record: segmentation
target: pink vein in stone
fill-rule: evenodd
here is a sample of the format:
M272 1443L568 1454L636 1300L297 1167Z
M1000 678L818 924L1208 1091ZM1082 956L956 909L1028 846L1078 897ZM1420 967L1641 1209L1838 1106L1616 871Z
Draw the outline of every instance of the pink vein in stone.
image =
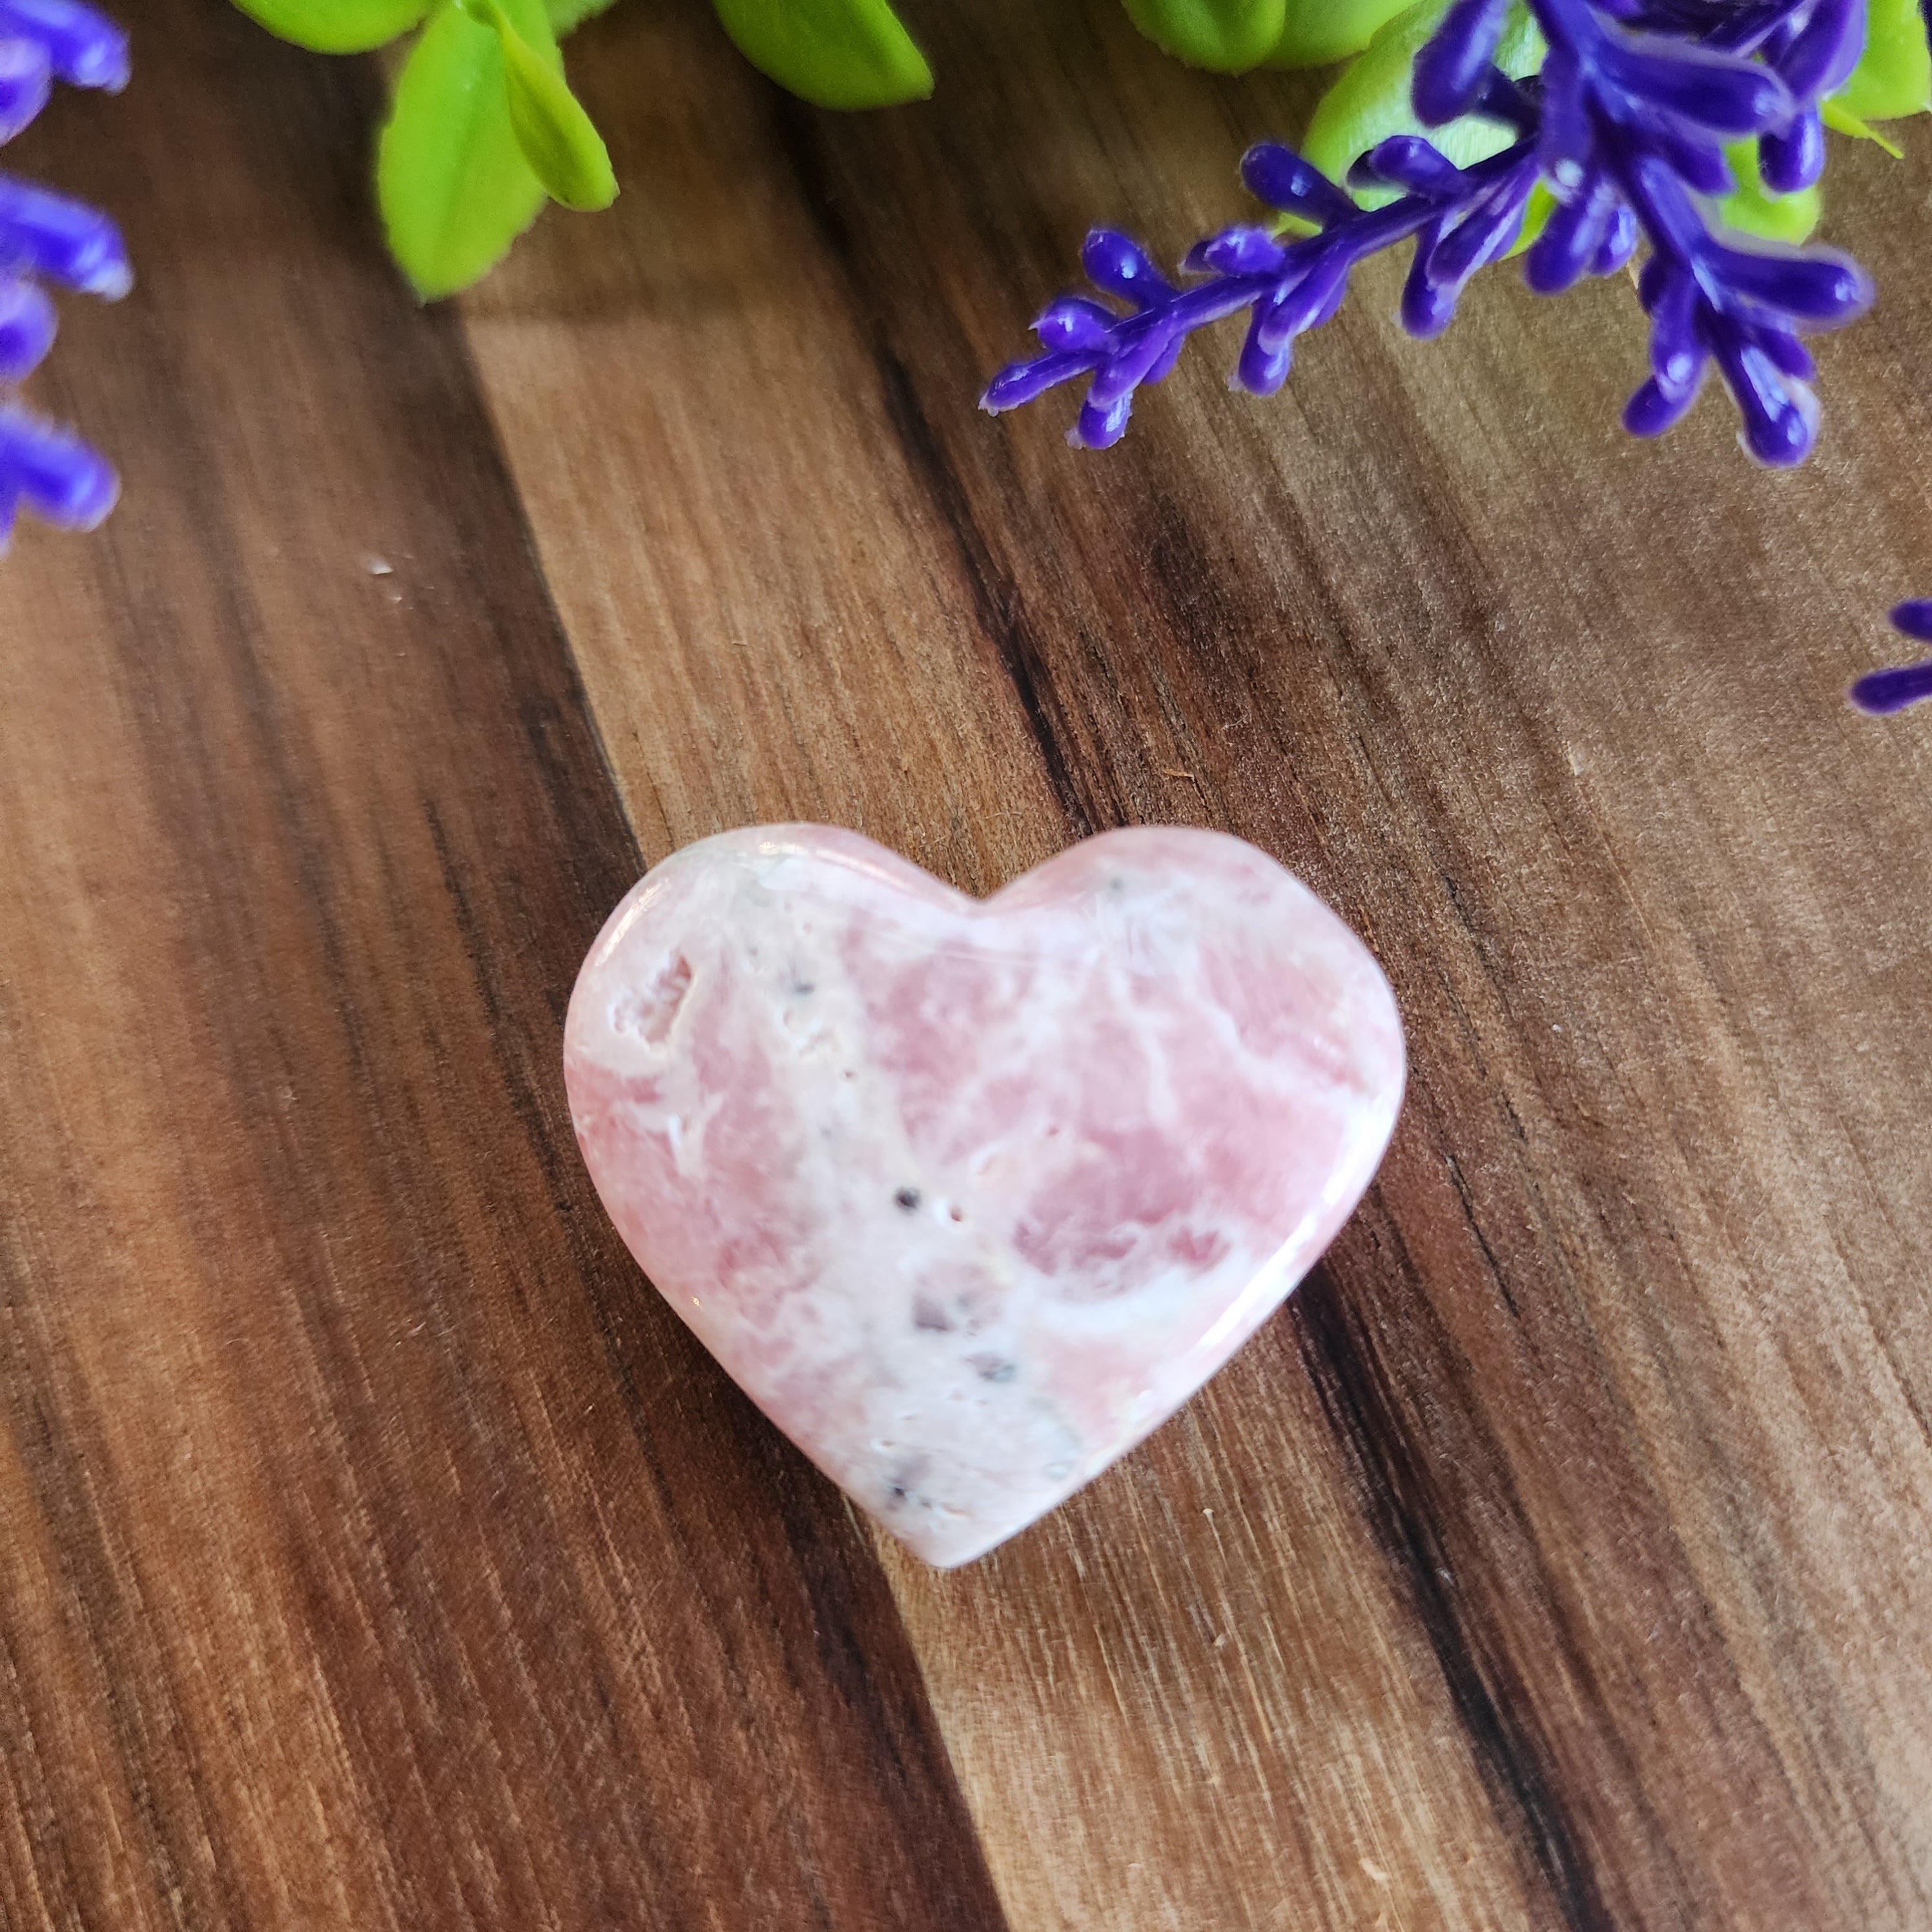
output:
M827 1474L929 1562L950 1566L979 1556L1064 1499L1168 1416L1250 1336L1325 1247L1370 1179L1394 1126L1404 1079L1401 1028L1388 985L1361 943L1292 875L1242 841L1181 828L1125 830L1084 841L980 903L853 832L789 826L730 832L678 851L633 889L592 947L574 992L566 1034L566 1075L578 1140L602 1197L634 1256L735 1380Z

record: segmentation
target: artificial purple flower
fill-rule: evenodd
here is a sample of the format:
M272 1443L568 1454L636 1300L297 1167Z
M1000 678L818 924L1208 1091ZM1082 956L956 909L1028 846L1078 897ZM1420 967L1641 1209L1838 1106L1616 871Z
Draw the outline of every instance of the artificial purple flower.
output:
M1857 265L1834 250L1744 248L1714 230L1706 200L1734 186L1722 149L1726 141L1755 135L1767 180L1791 172L1810 137L1799 131L1823 94L1843 84L1864 44L1864 0L1802 0L1726 8L1694 41L1648 31L1640 6L1631 31L1589 0L1531 0L1550 48L1542 70L1539 161L1560 205L1526 259L1526 278L1539 292L1556 292L1575 281L1605 224L1626 210L1651 247L1639 294L1652 322L1652 375L1632 398L1624 419L1634 434L1657 434L1688 410L1710 367L1716 367L1741 412L1745 447L1762 462L1782 466L1802 460L1815 442L1818 410L1808 382L1814 372L1799 332L1840 326L1869 306L1872 286Z
M94 209L28 183L0 174L0 547L3 547L22 503L51 524L80 530L95 526L112 508L118 488L112 468L86 444L22 407L13 392L46 355L56 334L56 313L42 284L50 283L113 300L127 292L133 280L124 247L115 224ZM0 0L0 143L20 132L46 104L53 81L117 92L128 77L127 38L114 23L76 0Z
M1871 715L1888 715L1932 697L1932 657L1914 664L1882 670L1861 677L1851 686L1848 695L1854 706ZM1891 613L1891 622L1901 633L1921 643L1932 644L1932 600L1914 599L1900 603Z
M1520 84L1494 64L1510 0L1455 0L1414 64L1413 100L1426 125L1472 114L1508 126L1517 139L1494 158L1460 169L1418 136L1386 139L1355 163L1352 182L1395 185L1401 197L1366 211L1290 149L1264 143L1244 158L1244 179L1256 197L1318 232L1294 241L1252 226L1229 230L1196 244L1182 266L1195 285L1177 288L1128 238L1102 229L1090 234L1083 260L1094 286L1129 305L1126 315L1079 296L1056 302L1035 326L1046 352L1008 367L988 386L982 406L1000 411L1078 376L1091 380L1071 441L1097 448L1119 440L1140 385L1162 380L1194 328L1243 310L1250 320L1233 384L1264 394L1286 379L1294 337L1334 313L1357 261L1413 236L1417 244L1400 313L1411 334L1430 337L1446 327L1469 277L1516 247L1533 188L1546 184L1557 206L1525 257L1526 279L1543 293L1620 268L1648 242L1639 296L1652 320L1651 375L1633 396L1624 420L1635 434L1654 434L1679 420L1714 367L1738 404L1750 453L1770 464L1800 461L1814 442L1818 417L1802 333L1836 326L1863 311L1873 291L1858 266L1832 250L1747 244L1715 226L1710 202L1736 187L1724 147L1754 136L1766 182L1804 185L1822 160L1817 104L1848 75L1864 44L1864 0L1528 0L1549 47L1540 74Z

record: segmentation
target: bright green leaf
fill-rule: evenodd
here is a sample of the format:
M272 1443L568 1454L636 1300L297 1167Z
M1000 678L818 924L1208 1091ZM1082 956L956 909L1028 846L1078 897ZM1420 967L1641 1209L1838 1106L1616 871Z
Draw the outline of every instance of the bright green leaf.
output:
M1514 246L1509 252L1511 257L1526 249L1539 238L1558 205L1547 182L1540 178L1533 185L1526 205L1523 221Z
M1867 38L1861 62L1831 104L1858 122L1900 118L1924 111L1932 103L1932 48L1928 47L1927 26L1917 0L1867 0Z
M554 34L560 41L586 21L608 10L616 0L546 0L546 13Z
M1760 171L1756 140L1749 139L1732 145L1725 151L1738 188L1718 203L1721 219L1730 226L1755 236L1796 246L1808 240L1816 226L1821 212L1821 197L1816 186L1788 194L1776 194L1765 188Z
M392 252L424 299L446 296L472 283L498 262L542 207L545 190L522 152L508 110L502 44L496 33L476 22L446 0L433 16L400 73L391 114L381 135L377 164L378 196ZM521 36L548 60L558 58L540 0L507 0L506 10Z
M360 52L380 47L413 28L424 16L430 0L235 0L239 8L275 35L313 51L337 54Z
M1376 33L1403 7L1406 0L1286 0L1282 32L1268 57L1268 65L1293 68L1326 64L1352 56L1368 46Z
M824 107L852 110L893 105L929 96L934 86L930 70L917 47L884 0L713 0L720 22L745 57L767 76L806 100Z
M1837 99L1828 99L1820 104L1820 118L1826 127L1850 136L1874 142L1894 160L1904 158L1904 151L1897 144L1859 117L1850 112Z
M1354 162L1384 138L1400 134L1423 134L1450 161L1465 166L1500 152L1516 138L1512 129L1492 120L1468 115L1439 128L1424 128L1414 114L1410 93L1413 62L1447 10L1450 0L1422 0L1384 25L1318 104L1300 148L1305 158L1340 184ZM1524 8L1517 6L1496 51L1496 63L1514 78L1534 73L1541 65L1545 45ZM1383 185L1354 191L1364 206L1377 206L1396 198L1400 190Z
M619 191L604 141L553 63L543 58L518 34L499 0L456 0L465 13L498 34L503 58L507 103L512 125L524 157L551 198L574 211L590 212L607 208Z
M1165 51L1191 65L1216 71L1238 73L1256 67L1268 57L1281 39L1285 20L1285 0L1125 0L1126 9L1136 27Z

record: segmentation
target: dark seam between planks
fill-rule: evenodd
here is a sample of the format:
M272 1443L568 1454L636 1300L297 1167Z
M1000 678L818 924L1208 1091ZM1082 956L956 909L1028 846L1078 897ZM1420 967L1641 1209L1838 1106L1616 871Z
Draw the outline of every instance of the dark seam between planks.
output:
M991 548L976 524L958 476L943 453L904 364L881 341L872 346L886 410L904 456L920 479L949 533L974 599L975 616L1016 692L1055 796L1076 838L1088 837L1102 824L1118 823L1126 815L1120 809L1099 814L1083 796L1042 698L1042 676L1024 624L1015 614L1017 594L992 559Z
M1522 1848L1573 1932L1615 1932L1614 1921L1583 1848L1584 1839L1558 1798L1556 1778L1520 1686L1513 1697L1488 1682L1426 1552L1426 1527L1404 1502L1394 1468L1378 1449L1377 1429L1400 1440L1399 1421L1385 1402L1372 1426L1366 1424L1360 1358L1350 1345L1346 1354L1310 1364L1331 1429L1354 1445L1384 1557L1412 1582L1412 1596L1502 1825ZM1041 693L1043 677L1023 628L1006 615L1015 598L1009 587L1003 606L991 588L1000 573L902 364L875 328L870 346L887 408L906 457L925 482L957 545L982 627L993 640L1021 701L1054 791L1077 836L1094 827ZM776 118L810 213L855 294L862 286L853 238L824 182L821 160L801 107L787 101ZM1310 1291L1326 1279L1317 1270L1297 1298L1312 1310ZM1176 630L1190 637L1196 628L1176 612ZM1420 1479L1424 1460L1412 1456L1412 1472Z
M881 396L902 454L922 485L949 536L973 599L976 622L994 649L1018 699L1055 798L1075 838L1087 837L1102 825L1124 822L1124 809L1100 810L1084 795L1044 703L1039 656L1016 611L1020 599L974 518L958 476L943 453L904 364L885 340L882 325L862 299L867 282L860 270L856 245L826 182L822 153L810 130L808 110L788 94L776 96L772 123L800 188L802 202L844 282L854 308L868 327L867 347L880 379Z
M1352 1328L1332 1276L1318 1263L1296 1294L1303 1357L1330 1426L1352 1451L1364 1480L1371 1526L1388 1560L1402 1575L1499 1818L1573 1932L1617 1932L1580 1830L1562 1800L1560 1777L1520 1685L1502 1681L1442 1574L1441 1552L1425 1511L1411 1500L1430 1491L1425 1456L1410 1440Z
M1443 1158L1453 1186L1464 1212L1465 1219L1480 1248L1492 1282L1513 1319L1521 1321L1520 1309L1508 1282L1508 1274L1492 1250L1478 1216L1473 1196L1455 1156L1445 1154Z

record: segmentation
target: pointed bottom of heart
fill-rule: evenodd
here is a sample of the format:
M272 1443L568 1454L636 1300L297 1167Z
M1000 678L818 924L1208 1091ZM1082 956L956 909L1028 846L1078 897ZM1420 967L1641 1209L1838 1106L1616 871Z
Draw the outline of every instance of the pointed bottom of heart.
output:
M1243 1344L1322 1252L1368 1184L1394 1126L1404 1081L1402 1031L1390 988L1361 942L1297 880L1254 848L1226 836L1174 827L1123 830L1078 844L980 902L853 832L796 825L732 832L679 850L633 889L598 938L578 980L566 1028L566 1076L577 1135L600 1195L630 1250L664 1296L759 1407L848 1493L929 1562L950 1567L986 1552L1079 1489L1172 1413Z

